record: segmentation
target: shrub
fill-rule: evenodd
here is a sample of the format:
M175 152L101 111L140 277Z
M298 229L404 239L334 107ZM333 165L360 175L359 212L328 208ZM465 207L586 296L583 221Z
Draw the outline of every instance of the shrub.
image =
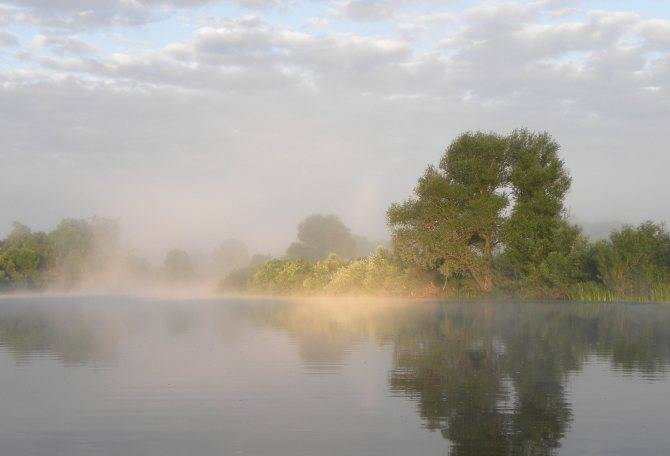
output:
M308 262L302 259L280 260L275 259L267 262L258 268L250 280L250 287L253 291L283 294L300 293L303 289L303 283L310 275L312 271L312 265Z
M650 222L646 222L636 227L627 226L612 233L608 241L601 241L594 246L593 258L596 268L599 281L608 289L621 296L649 295L656 286L670 283L670 235L662 225Z

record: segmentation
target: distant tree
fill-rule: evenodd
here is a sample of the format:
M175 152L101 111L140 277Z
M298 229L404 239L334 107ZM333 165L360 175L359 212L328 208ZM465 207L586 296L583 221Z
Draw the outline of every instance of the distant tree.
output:
M249 254L245 244L237 239L228 239L222 243L220 247L216 251L214 255L214 259L218 270L224 273L232 270L246 267L249 263Z
M353 236L355 244L352 258L360 258L365 257L375 251L378 246L386 244L383 242L378 242L372 241L367 238L363 236L357 235Z
M118 222L116 220L98 216L93 216L89 222L93 244L93 248L91 253L94 257L94 260L103 264L109 261L113 257L119 255L120 248L119 245L119 240L121 232Z
M194 272L191 260L189 254L183 250L173 249L168 252L165 259L163 267L166 278L175 281L186 281L192 279Z
M220 283L219 286L220 289L226 291L246 291L249 283L249 281L252 276L252 270L249 268L241 268L239 269L234 269L227 274Z
M0 243L0 248L6 246L14 246L21 245L26 242L31 238L32 234L31 229L27 226L17 221L12 224L12 229L8 235L6 236L5 240Z
M349 230L336 215L328 215L316 214L308 217L301 222L298 227L298 241L290 245L286 253L286 258L299 258L311 261L324 259L333 252L342 258L349 259L355 254L356 241Z
M110 259L119 254L118 240L120 231L117 221L95 216L90 219L63 219L54 230L49 233L49 239L53 246L55 255L56 268L63 284L68 287L74 285L82 279L84 275L99 272L108 266Z
M54 246L60 267L68 263L72 264L77 263L76 266L80 266L83 260L92 249L93 243L93 233L89 223L85 220L81 219L63 219L54 230L49 233L50 239Z

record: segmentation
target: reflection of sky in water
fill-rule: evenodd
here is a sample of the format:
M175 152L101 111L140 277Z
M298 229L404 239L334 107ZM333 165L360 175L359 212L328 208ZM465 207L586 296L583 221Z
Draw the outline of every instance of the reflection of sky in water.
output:
M670 450L670 441L663 418L670 407L667 372L670 355L670 308L654 306L548 305L440 305L436 303L314 302L164 302L101 298L0 300L0 445L11 455L157 454L164 455L201 454L303 455L322 454L447 454L479 454L502 449L513 454L549 454L560 445L559 454L659 454Z

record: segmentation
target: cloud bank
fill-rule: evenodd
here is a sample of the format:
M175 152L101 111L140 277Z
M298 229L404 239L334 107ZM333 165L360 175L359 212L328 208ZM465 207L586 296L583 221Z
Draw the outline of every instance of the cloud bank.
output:
M205 248L231 236L243 238L256 250L280 252L294 236L297 220L312 212L338 212L354 231L376 238L385 237L384 212L390 202L406 198L426 164L436 162L451 139L462 130L482 129L506 132L518 125L551 132L563 146L562 154L575 180L568 201L572 215L583 221L652 219L670 221L670 206L663 201L670 190L670 156L663 138L670 120L670 12L659 2L617 2L607 10L590 7L589 2L327 1L102 0L93 2L18 0L0 2L0 156L3 178L0 182L0 231L6 231L15 218L40 227L50 226L63 216L86 216L95 213L119 218L132 242L156 251L175 244Z

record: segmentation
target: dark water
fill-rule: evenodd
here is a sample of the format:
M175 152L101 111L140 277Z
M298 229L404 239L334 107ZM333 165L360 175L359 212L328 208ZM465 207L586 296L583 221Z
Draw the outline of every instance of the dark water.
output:
M162 301L112 297L0 299L0 456L143 455L545 455L670 455L670 306L607 304L474 304L224 300L220 301Z

